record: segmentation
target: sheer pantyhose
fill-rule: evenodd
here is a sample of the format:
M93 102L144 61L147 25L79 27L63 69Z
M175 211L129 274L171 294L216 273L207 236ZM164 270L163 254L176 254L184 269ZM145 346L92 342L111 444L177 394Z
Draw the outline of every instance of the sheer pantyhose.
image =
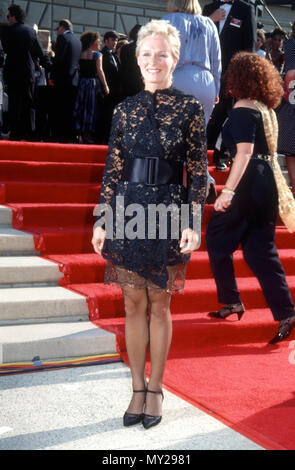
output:
M165 365L171 343L172 331L172 323L170 309L170 304L171 294L161 289L154 290L150 289L137 289L127 286L121 286L123 291L126 315L125 328L125 337L127 350L132 376L132 385L134 390L142 390L146 388L145 365L148 344L150 348L151 371L148 389L159 392L162 388L162 383ZM134 393L127 411L130 413L141 413L145 404L144 413L154 415L161 415L162 403L162 397L160 394L144 393Z

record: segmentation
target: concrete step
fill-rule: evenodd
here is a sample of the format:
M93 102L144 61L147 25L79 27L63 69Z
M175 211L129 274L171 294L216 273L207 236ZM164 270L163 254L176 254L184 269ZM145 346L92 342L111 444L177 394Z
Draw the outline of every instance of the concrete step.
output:
M64 288L47 286L48 287L4 288L0 289L0 325L55 322L72 321L84 321L89 319L89 313L85 297Z
M0 225L11 225L12 221L12 209L8 208L10 207L0 206Z
M0 256L23 255L27 255L38 254L35 250L34 240L33 235L13 229L10 225L0 225Z
M87 320L83 322L75 322L25 325L3 326L0 327L0 363L32 361L34 357L39 356L41 360L66 359L73 357L77 357L112 353L116 353L116 336L112 333L106 331L97 327Z
M16 287L27 286L33 284L43 285L47 284L57 285L58 281L64 275L60 272L57 264L41 258L37 256L5 256L0 258L0 288L7 287Z

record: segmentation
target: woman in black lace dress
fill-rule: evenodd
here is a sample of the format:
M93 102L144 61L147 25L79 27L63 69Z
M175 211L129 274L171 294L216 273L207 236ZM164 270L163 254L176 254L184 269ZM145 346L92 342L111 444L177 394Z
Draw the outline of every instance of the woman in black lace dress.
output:
M123 292L126 312L125 333L127 351L131 369L133 390L132 400L124 416L124 425L131 425L142 421L145 428L158 424L161 419L163 373L171 341L172 327L170 308L171 294L183 289L186 265L190 257L190 253L198 247L200 238L195 222L199 220L205 200L207 161L203 108L197 100L171 87L172 75L178 59L180 43L177 30L166 21L152 21L140 29L137 46L137 58L145 84L145 90L136 95L128 98L115 109L104 176L101 190L100 205L105 204L106 224L104 231L99 218L95 228L92 242L95 250L107 260L105 283L119 283ZM167 219L161 214L154 224L149 217L158 204L173 210L166 212ZM145 375L146 354L148 345L150 349L151 367L150 379L147 386ZM116 214L115 237L108 236L108 225L111 213ZM182 222L181 230L175 230L175 221L182 204L187 216L179 217ZM187 171L187 189L183 185L183 166L185 162ZM118 216L123 207L125 214L123 224Z

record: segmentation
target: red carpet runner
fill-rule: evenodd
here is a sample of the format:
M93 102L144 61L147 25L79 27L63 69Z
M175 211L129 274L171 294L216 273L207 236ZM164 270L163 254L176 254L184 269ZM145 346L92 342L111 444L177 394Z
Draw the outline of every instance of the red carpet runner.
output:
M266 343L275 334L276 326L267 307L258 283L245 263L240 252L235 253L235 266L238 282L247 311L240 323L234 318L223 321L208 319L207 312L218 307L215 288L205 248L204 235L200 250L194 253L188 268L185 292L173 298L172 307L174 328L172 345L164 378L165 387L243 434L268 449L295 449L295 333L288 341L276 346L271 346ZM7 142L1 141L0 146L0 204L13 208L13 227L34 234L35 246L40 255L57 263L64 276L59 284L83 295L87 298L90 319L97 325L117 334L118 350L127 363L124 339L124 311L121 290L103 285L104 261L92 252L91 242L93 220L93 210L98 200L99 190L107 147ZM282 226L277 226L277 244L292 293L295 299L295 236L288 233ZM223 184L227 175L212 169L211 174L216 178L217 184ZM212 212L212 207L206 206L203 231Z

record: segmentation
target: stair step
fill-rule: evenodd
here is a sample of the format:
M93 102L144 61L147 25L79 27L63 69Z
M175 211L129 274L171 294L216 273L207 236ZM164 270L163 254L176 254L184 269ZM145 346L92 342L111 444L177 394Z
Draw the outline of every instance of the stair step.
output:
M27 181L40 182L44 181L49 182L60 182L89 183L97 184L102 178L104 168L104 164L100 163L76 163L50 162L15 161L8 160L0 160L0 172L2 181Z
M86 225L93 227L95 221L94 210L97 204L93 203L76 204L72 203L64 203L60 204L56 203L22 203L24 204L14 203L13 206L13 226L18 229L26 229L36 223L38 230L50 226L58 228L73 227L83 227Z
M38 254L35 250L34 238L32 234L31 234L16 230L10 226L0 225L0 256L8 255L12 255L16 254L19 255Z
M4 288L0 289L0 325L4 325L25 323L76 321L89 320L89 313L85 297L79 294L62 287L56 287L46 286L48 287Z
M46 258L58 264L60 270L65 276L60 280L59 285L65 285L79 283L91 283L96 282L101 284L104 280L104 274L106 262L103 258L95 253L81 253L77 254L56 254L48 255ZM186 273L186 279L197 279L212 278L212 272L207 251L202 251L198 250L191 254L191 259L187 266ZM287 275L295 275L295 249L281 249L279 252L280 259ZM235 272L237 277L248 277L253 274L244 259L242 251L239 249L234 253Z
M63 275L59 270L58 264L36 256L8 256L6 257L0 257L0 288L6 287L10 286L10 287L23 285L36 284L57 284L59 280Z
M91 242L93 230L90 226L85 226L85 228L76 229L72 228L67 228L66 230L48 229L44 229L40 234L35 235L36 245L36 250L41 252L43 254L67 254L88 253L93 252L93 248ZM288 232L284 227L281 226L276 228L276 244L277 248L283 248L287 247L291 248L295 248L295 241L294 234ZM204 226L202 231L200 251L206 250L205 235L206 227Z
M0 329L0 363L6 363L22 361L31 361L34 357L39 356L41 360L56 359L61 359L102 354L116 353L116 335L99 328L87 320L82 322L73 322L23 325L3 326Z
M52 162L70 162L71 164L78 163L104 163L106 158L108 147L104 145L88 145L70 144L30 142L0 141L0 160L10 160L14 161L25 160L39 162L49 161Z
M48 253L52 254L55 253L74 253L89 252L93 248L91 244L92 235L93 231L91 226L76 229L72 228L65 230L60 230L49 228L44 229L41 233L35 236L36 244L36 249L43 254Z
M5 206L0 206L0 225L8 225L8 226L12 224L12 209L9 208Z
M71 284L70 288L76 292L87 297L87 301L89 309L89 317L92 322L98 319L124 317L124 305L122 293L120 288L113 288L110 292L110 287L102 283L90 283L86 284ZM219 304L217 298L216 286L213 277L206 279L186 279L185 284L184 291L172 297L171 304L171 312L180 315L184 313L209 311L216 310ZM267 304L258 281L255 277L243 277L237 279L237 284L241 294L241 298L244 304L247 309L266 308ZM293 299L295 294L295 276L288 276L286 277Z
M97 203L99 199L100 189L100 184L60 183L30 182L14 181L0 182L0 203L33 203L37 201L39 203Z

